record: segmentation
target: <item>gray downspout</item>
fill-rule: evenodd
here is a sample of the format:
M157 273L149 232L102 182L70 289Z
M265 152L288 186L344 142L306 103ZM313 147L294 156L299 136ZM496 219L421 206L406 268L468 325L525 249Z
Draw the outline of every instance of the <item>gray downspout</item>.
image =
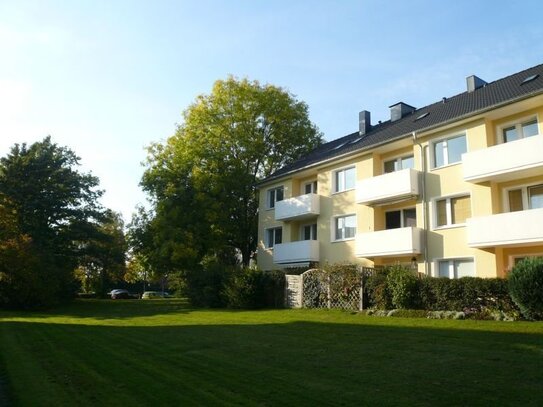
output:
M425 275L429 277L428 249L428 203L426 193L426 181L427 165L426 154L425 154L427 146L423 147L421 143L418 141L416 132L412 132L413 143L419 146L421 164L422 168L421 193L422 206L423 214L423 249L424 265Z

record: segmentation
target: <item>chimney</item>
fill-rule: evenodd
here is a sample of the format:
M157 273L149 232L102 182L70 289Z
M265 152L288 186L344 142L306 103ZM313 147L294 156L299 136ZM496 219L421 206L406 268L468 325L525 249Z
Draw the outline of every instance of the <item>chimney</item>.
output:
M477 89L482 87L488 83L475 75L473 75L466 77L467 89L468 92L472 92Z
M402 102L400 102L393 105L389 106L391 115L391 122L393 122L402 118L416 110L416 108Z
M369 132L371 128L371 120L370 116L371 116L369 111L364 110L360 112L359 113L359 135L362 136Z

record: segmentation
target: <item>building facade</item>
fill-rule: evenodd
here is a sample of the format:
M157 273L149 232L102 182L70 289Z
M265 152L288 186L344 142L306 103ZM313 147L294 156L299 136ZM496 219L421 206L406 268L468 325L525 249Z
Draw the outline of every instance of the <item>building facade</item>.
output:
M523 257L543 255L543 128L539 120L543 117L543 64L490 83L473 76L467 78L467 91L419 109L401 102L391 106L391 120L372 126L369 111L359 112L359 131L323 145L296 162L278 171L260 184L258 266L264 270L348 262L369 266L403 263L427 275L457 278L464 276L502 277Z

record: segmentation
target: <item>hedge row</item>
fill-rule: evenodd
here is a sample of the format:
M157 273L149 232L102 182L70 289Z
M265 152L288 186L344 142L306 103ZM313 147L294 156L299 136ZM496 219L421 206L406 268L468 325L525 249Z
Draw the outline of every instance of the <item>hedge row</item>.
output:
M409 270L398 266L379 270L366 281L366 288L371 307L378 309L390 309L394 308L405 309L444 310L470 312L471 313L482 312L486 310L508 312L517 312L518 308L509 294L507 280L496 278L489 279L469 277L459 279L437 278L420 278Z
M280 308L284 306L285 274L281 271L263 271L255 269L226 266L217 262L213 261L205 264L199 269L183 273L184 284L180 288L181 294L185 295L194 306L217 308L221 307L255 309L260 308Z

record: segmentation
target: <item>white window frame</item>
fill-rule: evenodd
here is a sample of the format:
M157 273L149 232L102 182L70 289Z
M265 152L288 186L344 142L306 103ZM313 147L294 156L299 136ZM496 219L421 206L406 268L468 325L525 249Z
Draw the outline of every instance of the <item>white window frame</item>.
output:
M433 226L433 230L439 230L453 228L461 227L465 227L466 223L459 223L453 224L449 223L452 219L452 214L451 199L469 196L470 200L470 211L473 217L473 201L470 192L464 192L462 193L458 193L451 195L437 197L432 199L432 208L433 214L432 218ZM442 200L446 200L446 204L447 224L445 225L438 226L437 202Z
M311 185L311 193L317 194L318 192L318 180L312 180L314 181L304 182L303 184L300 191L301 195L309 194L306 191L306 186Z
M538 114L537 114L527 116L501 124L496 127L497 144L504 144L505 142L504 136L503 132L506 128L515 127L520 137L518 141L525 138L522 132L522 125L534 120L537 122L538 131L538 135L533 137L541 136L540 125Z
M387 174L389 173L386 173L385 164L393 161L397 163L400 167L403 159L411 157L413 158L414 166L413 168L415 168L415 164L414 159L415 159L414 154L405 154L403 155L402 155L383 160L382 167L382 174ZM400 170L392 171L395 172L400 171L406 168L401 168Z
M543 252L538 252L536 253L525 253L513 254L508 256L508 264L509 268L508 269L509 271L513 269L515 261L515 259L519 258L532 257L543 257Z
M466 153L469 152L468 143L467 131L465 128L464 130L452 133L434 140L430 141L430 147L429 152L430 156L431 170L436 170L455 165L458 165L462 163L462 160L452 163L448 162L448 152L447 143L444 147L444 161L446 161L442 166L436 166L435 145L441 142L446 141L459 137L464 136L466 141Z
M408 227L405 225L404 210L408 210L413 209L415 210L415 216L417 216L416 213L416 206L408 206L410 207L406 207L395 209L386 210L385 213L385 217L384 221L385 226L385 230L394 230L392 229L386 229L386 215L387 213L396 212L400 211L400 218L401 224L400 228Z
M316 236L313 235L313 227L311 230L310 235L311 233L311 238L308 240L317 240L318 236L318 224L316 223L305 223L300 225L300 239L301 241L305 241L304 230L305 227L315 225L317 226L315 228Z
M284 229L280 226L275 226L277 227L266 228L265 231L264 240L265 248L268 249L272 249L273 251L273 247L277 244L281 244L280 243L275 243L275 234L276 230L281 229L281 232L283 232L282 229ZM273 231L273 243L270 247L269 235L268 231ZM281 235L282 239L281 238L281 243L283 242L283 235Z
M439 278L439 262L449 261L449 277L447 278L454 279L458 279L454 275L454 261L465 261L467 260L473 262L473 270L474 274L472 277L477 277L477 272L475 258L472 256L460 256L456 257L451 257L434 259L433 266L434 269L433 272L434 277Z
M352 164L354 165L351 165L336 169L332 171L332 191L333 191L332 195L345 192L356 189L356 165ZM338 173L348 171L346 170L353 169L354 171L354 179L355 181L353 187L348 189L338 190L338 187L336 179ZM345 176L343 176L344 180L344 185L345 183Z
M532 209L529 204L528 189L531 187L543 185L543 182L536 182L534 183L523 184L504 188L502 197L504 205L503 206L507 213L510 213L511 211L509 199L509 192L511 191L521 189L523 207L523 211Z
M280 185L272 188L269 188L266 192L266 209L269 210L275 209L275 204L280 201L277 201L277 195L276 191L280 189L284 190L283 191L283 201L285 198L285 189L284 185ZM270 194L273 190L274 194L274 202L272 207L270 204Z
M341 242L354 240L356 236L357 232L357 216L354 212L350 214L338 215L332 217L331 220L331 241L334 242ZM338 219L343 218L352 217L350 216L354 217L355 223L355 232L353 237L336 239L336 227L338 220ZM344 236L344 231L343 234Z

